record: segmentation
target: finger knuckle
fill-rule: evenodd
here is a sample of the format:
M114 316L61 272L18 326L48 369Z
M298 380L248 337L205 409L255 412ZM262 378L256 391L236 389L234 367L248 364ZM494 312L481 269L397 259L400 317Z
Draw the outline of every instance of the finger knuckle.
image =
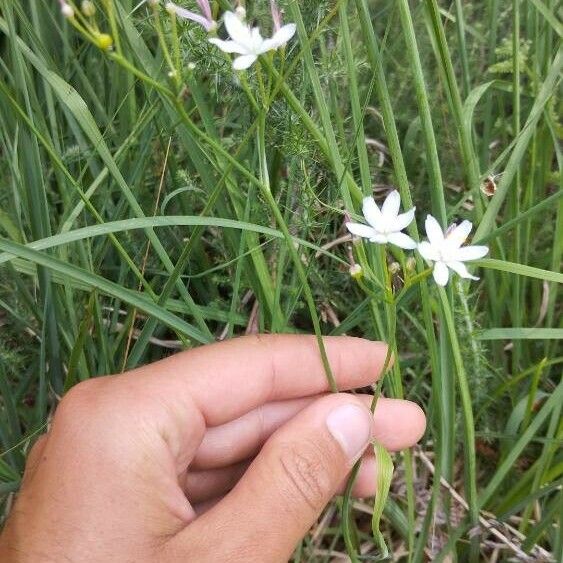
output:
M110 424L116 417L119 411L113 398L112 387L108 385L107 376L94 379L87 380L76 385L69 390L58 404L53 421L53 429L58 432L64 429L81 434L97 431L100 427Z
M288 498L293 500L297 499L304 502L316 511L321 510L326 502L327 496L331 489L331 481L327 466L327 461L317 444L307 444L307 447L290 445L282 448L280 456L280 465L284 479L290 491Z
M91 379L79 383L71 388L64 396L57 407L57 416L60 417L67 415L73 416L83 412L90 407L97 399L101 386L101 382L95 379Z

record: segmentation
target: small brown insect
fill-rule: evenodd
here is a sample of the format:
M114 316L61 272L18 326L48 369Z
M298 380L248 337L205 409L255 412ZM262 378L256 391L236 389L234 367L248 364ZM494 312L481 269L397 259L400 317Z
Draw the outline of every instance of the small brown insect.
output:
M481 190L486 196L491 197L496 193L497 188L496 179L501 175L499 174L497 175L490 175L486 178L481 187Z

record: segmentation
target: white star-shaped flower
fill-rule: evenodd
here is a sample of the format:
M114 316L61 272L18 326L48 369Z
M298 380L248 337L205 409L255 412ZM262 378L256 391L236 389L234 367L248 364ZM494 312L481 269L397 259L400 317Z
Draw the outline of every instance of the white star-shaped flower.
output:
M295 24L287 24L278 29L271 38L265 39L261 36L259 28L257 27L252 28L241 20L235 13L230 11L225 13L224 21L230 40L222 40L214 37L208 40L226 53L234 53L238 54L233 63L233 68L237 70L247 69L257 60L258 56L267 52L278 48L286 44L293 36L296 30Z
M373 197L364 197L362 211L368 225L350 222L346 223L347 229L354 235L369 239L369 241L381 244L391 243L404 249L413 249L417 247L417 243L409 236L401 231L409 225L414 218L415 207L399 215L401 200L397 190L393 190L386 198L380 210Z
M433 277L438 285L445 286L449 279L449 268L464 278L478 280L479 278L470 274L463 262L479 259L485 256L489 250L487 246L480 246L476 245L462 246L472 229L472 223L466 219L458 225L454 223L444 233L437 220L432 215L426 215L425 228L428 241L421 242L418 246L418 250L425 259L434 263L433 270Z

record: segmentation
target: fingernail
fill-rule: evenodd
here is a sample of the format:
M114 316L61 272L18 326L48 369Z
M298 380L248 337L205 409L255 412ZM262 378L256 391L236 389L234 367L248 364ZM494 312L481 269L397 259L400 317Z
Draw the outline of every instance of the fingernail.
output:
M346 404L338 407L329 413L326 422L328 429L331 434L339 444L349 460L355 460L363 451L367 445L371 435L372 417L369 411L355 404Z

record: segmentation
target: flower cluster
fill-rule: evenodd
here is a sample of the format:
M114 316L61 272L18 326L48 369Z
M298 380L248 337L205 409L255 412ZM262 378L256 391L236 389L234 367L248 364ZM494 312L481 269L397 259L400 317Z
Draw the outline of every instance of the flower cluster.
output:
M293 36L296 30L295 24L282 25L282 14L275 1L271 0L270 3L274 34L269 38L263 38L258 27L251 27L245 20L246 15L244 9L240 8L235 11L227 11L224 16L224 22L226 30L229 36L229 40L223 40L212 36L209 41L225 53L238 55L233 62L233 69L242 70L249 68L257 59L261 55L267 52L272 51L284 46ZM171 2L167 2L166 9L172 15L198 23L209 33L216 32L218 23L213 19L209 0L197 0L201 14L187 10Z
M242 70L249 68L261 55L284 46L295 35L296 27L294 23L282 25L282 13L275 0L270 0L273 34L270 38L263 38L259 28L250 26L246 21L246 10L240 6L233 11L227 11L223 19L229 39L224 40L214 36L209 38L209 42L213 44L225 53L238 55L233 62L233 69ZM164 7L170 16L197 23L204 28L207 33L214 35L219 27L213 16L210 0L195 0L199 9L199 13L185 8L171 1L164 2ZM89 32L97 45L105 50L110 48L113 42L108 34L101 34L85 25L85 21L80 22L76 19L77 13L72 4L66 0L59 0L62 15L82 31ZM89 0L83 0L80 16L92 17L95 12L95 5ZM146 0L155 11L160 4L160 0Z
M107 33L100 32L95 20L96 11L96 7L91 0L81 0L80 9L75 9L73 3L66 0L59 0L60 8L62 16L72 25L85 36L91 40L96 46L105 51L111 49L113 45L113 38Z
M463 245L472 229L472 222L465 220L458 225L454 223L444 232L435 218L431 215L427 215L425 225L427 240L417 244L411 237L402 232L414 219L415 213L415 207L403 213L399 213L401 203L399 194L395 189L386 198L381 208L376 203L373 197L364 198L362 211L367 224L347 222L346 227L353 235L365 238L372 242L380 244L391 243L403 249L417 249L421 256L433 266L433 277L438 285L445 286L449 279L450 270L465 278L475 280L479 279L469 273L464 263L484 257L488 252L488 247L475 245Z

